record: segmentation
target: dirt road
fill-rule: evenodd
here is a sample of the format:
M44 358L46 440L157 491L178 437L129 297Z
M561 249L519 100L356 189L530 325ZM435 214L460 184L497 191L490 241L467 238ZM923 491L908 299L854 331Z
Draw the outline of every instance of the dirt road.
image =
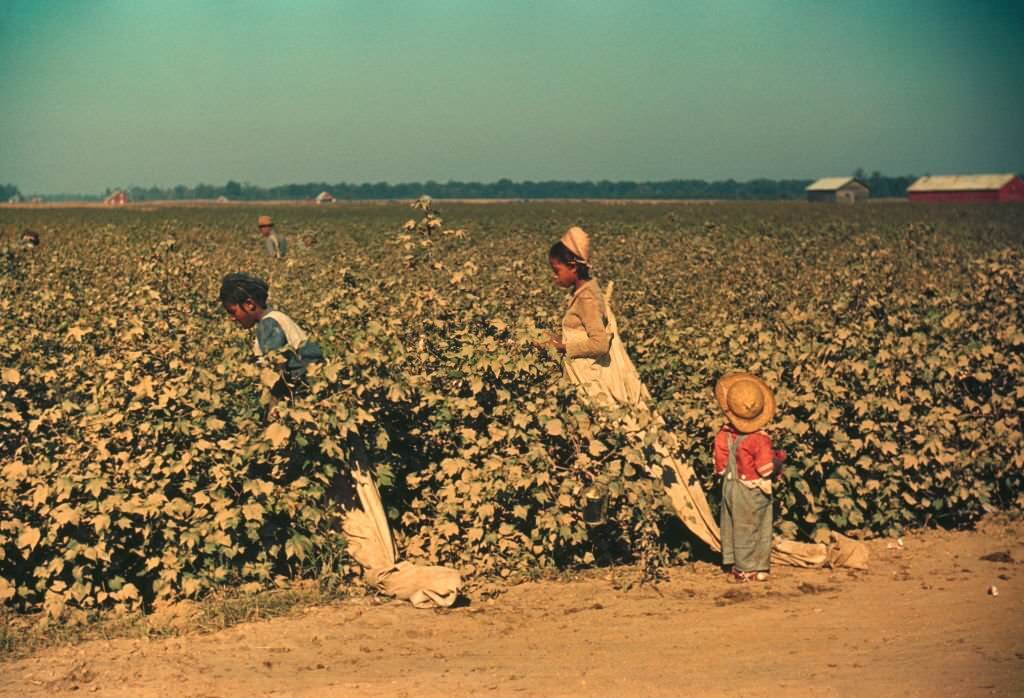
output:
M495 599L441 613L361 599L260 623L245 624L210 635L188 635L170 639L98 641L52 650L0 665L0 695L5 696L296 696L453 696L464 695L529 696L619 695L624 696L953 696L1024 695L1024 522L1002 519L968 533L929 532L905 537L901 548L893 541L871 541L871 570L864 572L775 569L770 583L730 586L716 567L704 564L672 570L672 580L655 588L621 588L627 571L597 573L578 582L524 584Z

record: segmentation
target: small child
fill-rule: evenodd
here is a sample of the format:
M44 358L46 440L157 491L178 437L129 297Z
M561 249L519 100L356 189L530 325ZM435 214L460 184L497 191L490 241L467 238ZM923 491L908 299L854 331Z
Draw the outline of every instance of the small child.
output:
M245 273L232 273L224 277L219 296L226 312L244 329L256 328L252 351L259 359L276 350L283 350L286 360L282 373L285 381L280 381L272 392L277 400L288 395L293 387L304 379L309 365L324 359L321 349L317 342L309 340L308 335L289 317L280 311L268 309L268 284L258 277Z
M748 373L734 373L722 377L715 386L715 395L728 421L717 434L714 445L715 474L723 475L721 511L720 517L723 565L731 568L730 582L765 581L769 578L769 566L773 535L772 476L778 473L785 458L784 451L773 451L771 437L762 429L775 416L776 404L772 392L764 381Z
M258 227L263 238L266 252L268 255L276 258L282 258L286 256L287 252L287 242L284 236L275 231L273 222L271 217L267 215L261 215L258 219Z

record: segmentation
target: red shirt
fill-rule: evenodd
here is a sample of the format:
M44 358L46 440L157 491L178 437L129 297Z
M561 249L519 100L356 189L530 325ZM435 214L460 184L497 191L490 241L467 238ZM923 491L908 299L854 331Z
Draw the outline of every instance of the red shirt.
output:
M763 430L747 434L736 451L737 473L740 480L753 480L770 477L773 470L773 454L771 438ZM716 436L714 446L715 474L723 475L727 468L730 442L741 435L732 425L726 424Z

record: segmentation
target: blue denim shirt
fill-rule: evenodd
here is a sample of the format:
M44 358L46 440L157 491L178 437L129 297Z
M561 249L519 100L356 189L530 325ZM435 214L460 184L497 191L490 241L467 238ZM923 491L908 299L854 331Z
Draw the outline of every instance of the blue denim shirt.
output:
M285 349L284 354L288 360L285 366L285 376L289 382L301 379L306 375L308 366L313 363L323 361L324 357L321 348L317 342L308 339L297 351L289 348ZM267 317L259 321L256 326L256 337L261 354L265 355L272 351L281 349L288 346L286 335L278 322L272 318Z

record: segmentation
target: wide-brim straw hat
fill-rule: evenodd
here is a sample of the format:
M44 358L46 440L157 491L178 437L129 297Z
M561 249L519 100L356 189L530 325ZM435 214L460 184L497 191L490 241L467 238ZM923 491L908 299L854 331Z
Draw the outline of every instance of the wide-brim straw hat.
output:
M261 215L258 219L258 227L267 226L273 226L273 222L271 217L266 215Z
M590 259L590 244L589 235L581 228L577 226L572 226L566 232L560 240L574 255L585 263L589 263Z
M742 433L754 432L764 427L774 418L776 411L776 403L772 391L764 381L749 373L739 372L726 375L719 380L715 387L715 396L730 422Z

